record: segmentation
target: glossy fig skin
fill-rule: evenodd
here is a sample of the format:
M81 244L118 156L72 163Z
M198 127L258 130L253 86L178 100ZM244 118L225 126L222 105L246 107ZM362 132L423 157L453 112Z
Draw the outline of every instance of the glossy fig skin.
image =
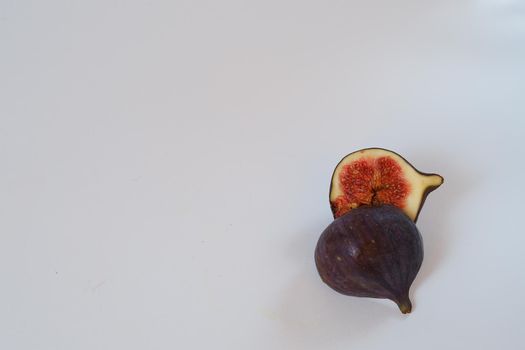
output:
M355 209L335 220L327 227L320 237L315 252L315 262L320 275L323 281L335 290L343 294L352 296L390 299L397 303L402 313L409 313L412 307L408 296L410 287L421 266L423 258L423 246L421 236L413 221L399 209L391 205L363 206Z

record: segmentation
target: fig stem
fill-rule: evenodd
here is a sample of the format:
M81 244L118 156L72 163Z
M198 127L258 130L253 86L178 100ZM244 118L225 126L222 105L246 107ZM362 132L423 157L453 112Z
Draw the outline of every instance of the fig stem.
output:
M406 296L398 300L396 302L401 312L404 314L410 313L412 309L412 304L408 296Z

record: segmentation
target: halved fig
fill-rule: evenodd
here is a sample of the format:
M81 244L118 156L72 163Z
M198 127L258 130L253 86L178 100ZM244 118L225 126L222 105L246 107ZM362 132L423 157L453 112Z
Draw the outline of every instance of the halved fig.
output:
M334 218L338 218L351 210L363 205L376 206L388 204L398 207L411 219L415 222L428 194L437 188L443 183L443 179L440 175L423 173L419 171L398 154L392 151L380 148L367 148L352 153L344 157L336 167L332 176L330 191L330 203Z

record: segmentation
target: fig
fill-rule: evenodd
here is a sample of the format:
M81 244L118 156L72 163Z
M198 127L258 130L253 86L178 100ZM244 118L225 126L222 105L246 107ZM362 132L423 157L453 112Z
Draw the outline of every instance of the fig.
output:
M409 289L418 272L423 260L423 249L421 236L413 221L397 207L390 205L382 205L377 207L369 206L361 206L334 220L323 232L318 242L315 252L315 262L322 280L333 289L343 294L353 296L379 298L387 298L397 303L402 313L409 313L412 307L409 297Z
M354 152L344 157L339 163L333 173L330 188L330 205L335 219L321 234L315 250L315 263L322 280L330 287L340 293L351 296L390 299L397 304L402 313L411 313L412 304L409 298L409 290L421 266L423 259L423 247L422 238L415 223L428 194L444 183L441 175L422 173L397 153L381 148L369 148Z
M349 211L362 205L372 205L391 204L403 210L415 222L428 194L440 186L443 182L443 178L439 175L420 172L401 156L393 151L380 148L368 148L351 153L344 157L335 168L332 177L330 189L330 203L334 218L340 217Z

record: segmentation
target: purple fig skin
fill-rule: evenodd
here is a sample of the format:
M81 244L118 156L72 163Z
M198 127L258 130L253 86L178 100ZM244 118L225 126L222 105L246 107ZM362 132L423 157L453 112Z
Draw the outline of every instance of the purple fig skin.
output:
M413 221L397 207L389 205L363 206L352 210L332 222L325 230L320 237L315 251L315 260L317 268L322 280L329 286L340 293L351 296L390 299L398 305L402 313L411 313L412 305L409 299L409 289L421 266L423 259L423 246L421 236Z

